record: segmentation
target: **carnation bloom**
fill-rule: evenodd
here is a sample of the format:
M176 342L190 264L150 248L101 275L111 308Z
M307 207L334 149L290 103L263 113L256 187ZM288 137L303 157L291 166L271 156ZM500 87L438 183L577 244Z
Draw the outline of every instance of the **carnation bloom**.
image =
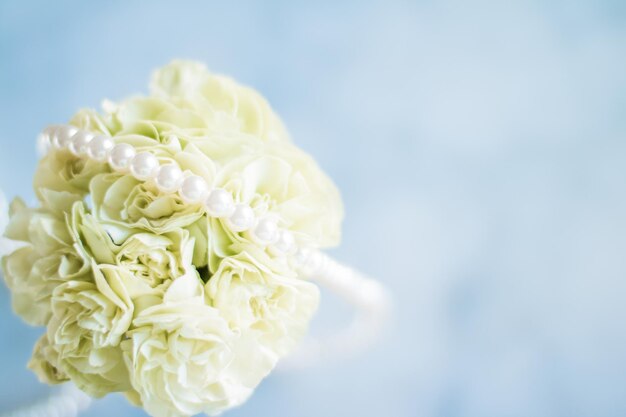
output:
M244 401L263 377L270 371L274 363L263 355L258 345L245 332L237 332L231 329L219 310L206 304L200 278L191 273L174 281L165 294L162 303L145 310L133 320L134 329L128 333L130 339L123 344L133 387L137 392L143 405L150 414L157 417L165 417L183 415L193 415L203 411L213 415Z
M192 263L194 247L194 243L186 229L179 229L162 235L157 235L149 233L137 233L132 235L120 246L116 256L116 263L144 281L151 287L156 287L196 269Z
M11 220L5 232L7 238L24 243L22 247L3 257L2 262L5 281L11 291L14 311L32 325L46 325L51 315L51 300L54 289L63 282L70 280L81 280L88 279L89 263L85 254L75 249L74 242L61 213L55 213L45 209L29 209L19 200L14 200L11 209Z
M277 358L289 352L303 334L312 315L317 310L319 294L317 287L312 283L275 273L259 260L245 252L223 260L218 270L206 284L207 293L213 306L217 308L228 321L233 329L244 331L248 329L252 331L267 351Z
M69 281L60 285L54 290L52 302L52 316L48 324L47 341L39 345L46 348L47 352L40 351L35 354L41 357L32 368L45 370L39 377L44 380L50 377L48 369L55 368L59 371L54 373L68 377L80 388L93 396L101 396L112 391L124 391L130 387L126 369L122 360L122 353L119 346L121 339L128 329L132 319L134 306L132 302L122 276L113 272L116 267L99 267L94 264L92 271L95 282ZM45 366L40 365L43 361L48 362Z
M281 121L272 110L266 100L255 91L247 87L238 84L230 78L209 73L203 65L198 63L181 61L175 61L166 67L156 72L152 78L151 89L153 96L174 102L179 109L186 110L200 118L208 130L220 132L233 131L242 132L266 141L289 141L289 137Z

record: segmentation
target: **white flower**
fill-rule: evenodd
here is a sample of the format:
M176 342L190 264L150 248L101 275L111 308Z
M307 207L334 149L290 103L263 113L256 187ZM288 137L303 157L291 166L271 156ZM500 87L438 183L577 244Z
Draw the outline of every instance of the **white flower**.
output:
M316 285L292 276L281 276L271 271L268 267L245 252L223 260L219 268L206 285L207 293L212 303L228 321L231 327L239 332L249 329L255 333L260 343L276 358L283 356L290 352L306 331L310 319L317 308L319 299L319 292Z
M49 339L45 333L37 342L33 350L32 356L28 364L28 368L32 370L38 377L41 382L52 384L57 384L65 382L69 380L68 376L55 366L58 362L58 353L54 347L50 345Z
M193 241L189 237L189 233L182 228L176 231L160 235L148 233L139 233L131 235L120 247L115 260L116 264L131 272L134 276L144 281L151 287L156 287L164 283L195 270L192 261L194 246Z
M235 194L238 201L250 204L258 211L271 212L281 219L282 225L300 236L307 244L317 247L328 247L337 245L340 240L340 226L343 219L343 206L338 192L334 184L323 172L311 157L296 147L289 144L268 143L254 150L239 153L224 165L218 176L218 183Z
M94 396L101 396L113 391L124 391L130 388L127 372L122 357L122 352L119 346L121 339L130 326L134 307L124 281L124 275L117 273L116 267L99 266L93 265L93 273L95 282L69 281L56 288L52 298L52 317L47 328L47 345L55 350L54 360L49 354L44 356L55 361L49 365L59 370L58 374L67 375L81 389Z
M6 283L11 291L13 308L26 322L36 325L46 325L51 315L50 300L53 292L58 285L69 280L88 280L89 262L84 253L77 251L65 220L60 216L55 216L55 213L45 209L36 210L27 208L20 200L15 200L11 208L11 218L4 235L11 240L21 242L22 246L2 258L2 266Z
M227 77L211 74L204 65L196 62L176 60L155 72L152 78L151 87L152 95L176 103L178 107L186 110L202 119L210 130L225 131L238 131L255 136L263 140L272 141L289 141L289 137L282 123L264 98L251 88L239 84Z
M130 340L123 343L127 363L133 388L137 391L141 404L152 416L159 417L190 416L203 412L213 415L243 402L261 380L271 369L274 363L269 361L260 353L258 344L245 334L232 331L218 310L205 304L201 280L194 274L189 274L175 280L167 291L162 303L142 311L133 321L134 330L129 333Z

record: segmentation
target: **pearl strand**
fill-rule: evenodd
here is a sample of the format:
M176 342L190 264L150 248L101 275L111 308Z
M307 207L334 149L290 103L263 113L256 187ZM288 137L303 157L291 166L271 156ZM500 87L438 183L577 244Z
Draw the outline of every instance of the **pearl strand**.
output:
M249 232L252 240L261 245L267 246L270 253L275 256L296 255L298 251L294 234L287 230L279 229L276 217L268 215L257 219L251 207L244 204L235 204L232 194L221 188L210 189L209 184L199 175L185 175L176 163L168 162L162 165L154 154L146 151L138 152L132 145L125 143L115 143L111 137L97 134L68 125L54 125L46 128L39 137L38 146L45 152L52 150L67 150L76 156L108 164L115 172L128 173L140 181L153 181L161 193L177 193L186 204L202 204L210 217L224 219L227 226L235 233Z

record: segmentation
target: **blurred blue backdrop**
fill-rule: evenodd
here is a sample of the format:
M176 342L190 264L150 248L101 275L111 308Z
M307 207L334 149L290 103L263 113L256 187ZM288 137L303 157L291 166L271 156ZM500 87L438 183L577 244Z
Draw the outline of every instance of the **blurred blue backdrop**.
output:
M266 380L249 402L227 416L398 416L521 416L626 416L626 3L621 1L437 2L366 1L310 2L109 1L105 2L1 0L0 9L0 188L9 196L34 197L30 185L36 159L34 149L36 134L48 123L65 121L80 107L98 107L102 98L116 99L145 90L150 71L176 57L197 59L262 91L285 120L296 142L315 156L341 187L347 210L343 244L333 254L379 277L394 292L397 314L383 341L365 354L298 373L276 373ZM48 392L25 367L33 343L43 330L29 328L12 314L7 289L0 285L0 411L22 404ZM349 319L349 309L328 295L313 326L317 334L336 328ZM117 395L97 402L84 416L145 415Z

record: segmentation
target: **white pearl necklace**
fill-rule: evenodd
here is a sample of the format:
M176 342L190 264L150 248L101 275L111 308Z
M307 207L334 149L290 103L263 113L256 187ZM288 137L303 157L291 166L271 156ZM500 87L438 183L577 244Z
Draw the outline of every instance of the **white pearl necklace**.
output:
M75 156L108 164L113 171L130 174L139 181L153 181L161 193L177 193L186 204L202 204L210 217L224 219L227 226L235 233L248 232L253 241L268 248L269 252L274 256L299 255L293 259L297 267L303 265L301 261L310 250L298 247L294 234L288 230L279 228L277 218L269 214L257 219L252 207L245 204L236 204L231 193L221 188L211 188L203 177L192 174L185 174L174 161L161 164L155 155L146 151L138 152L132 145L125 143L115 143L113 139L105 135L97 134L68 125L52 125L43 130L38 142L45 152L52 150L67 150Z

